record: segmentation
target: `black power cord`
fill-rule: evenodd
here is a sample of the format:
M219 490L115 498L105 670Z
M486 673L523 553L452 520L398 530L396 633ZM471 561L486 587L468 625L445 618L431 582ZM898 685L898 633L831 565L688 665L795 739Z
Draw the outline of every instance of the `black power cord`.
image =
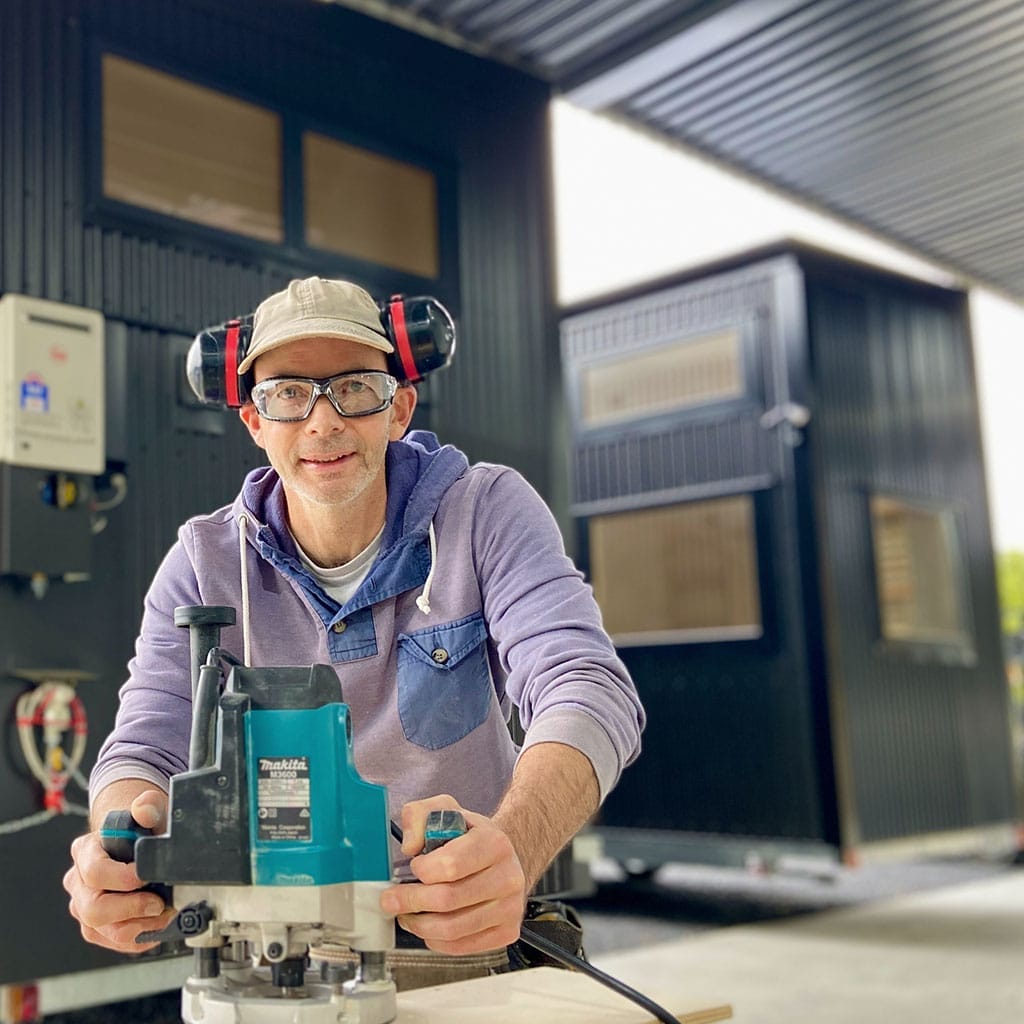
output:
M617 993L634 1002L664 1024L679 1024L678 1018L646 996L583 959L568 952L553 942L530 929L525 923L521 927L520 940L526 944L558 961L571 970L586 974Z
M679 1018L643 994L579 957L565 950L560 946L529 928L525 922L521 926L520 941L534 949L550 957L569 969L585 974L622 996L634 1002L663 1024L679 1024ZM389 825L391 834L400 844L403 840L403 830L391 819Z

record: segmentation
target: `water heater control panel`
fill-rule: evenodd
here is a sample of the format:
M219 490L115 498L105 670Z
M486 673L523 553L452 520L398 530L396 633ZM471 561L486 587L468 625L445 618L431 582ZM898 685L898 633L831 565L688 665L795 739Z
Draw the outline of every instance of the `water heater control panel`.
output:
M101 312L16 294L7 294L0 298L0 461L13 465L95 475L105 472L104 320Z

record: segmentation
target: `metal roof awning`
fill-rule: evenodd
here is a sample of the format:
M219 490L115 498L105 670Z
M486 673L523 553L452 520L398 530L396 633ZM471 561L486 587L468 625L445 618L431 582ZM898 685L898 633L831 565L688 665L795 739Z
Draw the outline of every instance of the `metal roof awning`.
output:
M715 158L905 246L970 278L1024 301L1024 4L1019 0L346 0L347 5L434 35L548 80L570 101L596 111L612 112Z

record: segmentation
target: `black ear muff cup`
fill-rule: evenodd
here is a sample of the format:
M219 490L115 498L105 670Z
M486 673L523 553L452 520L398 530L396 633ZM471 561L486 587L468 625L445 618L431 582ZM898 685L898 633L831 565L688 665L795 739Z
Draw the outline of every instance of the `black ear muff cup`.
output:
M401 384L416 384L428 374L449 364L454 353L456 341L454 322L445 307L435 299L425 296L411 297L394 296L381 306L382 321L396 351L389 357L389 369Z
M230 320L223 324L205 329L197 334L188 352L186 360L186 375L191 388L202 403L219 407L238 408L248 402L250 382L248 373L240 377L236 369L247 351L252 329L252 316Z

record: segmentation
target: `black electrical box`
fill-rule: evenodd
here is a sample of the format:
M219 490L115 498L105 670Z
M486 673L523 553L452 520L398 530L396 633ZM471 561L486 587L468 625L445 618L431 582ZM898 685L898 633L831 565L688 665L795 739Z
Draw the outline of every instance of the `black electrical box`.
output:
M89 508L78 488L91 484L90 479L51 471L0 464L0 574L30 577L41 575L54 578L90 573L92 544Z

